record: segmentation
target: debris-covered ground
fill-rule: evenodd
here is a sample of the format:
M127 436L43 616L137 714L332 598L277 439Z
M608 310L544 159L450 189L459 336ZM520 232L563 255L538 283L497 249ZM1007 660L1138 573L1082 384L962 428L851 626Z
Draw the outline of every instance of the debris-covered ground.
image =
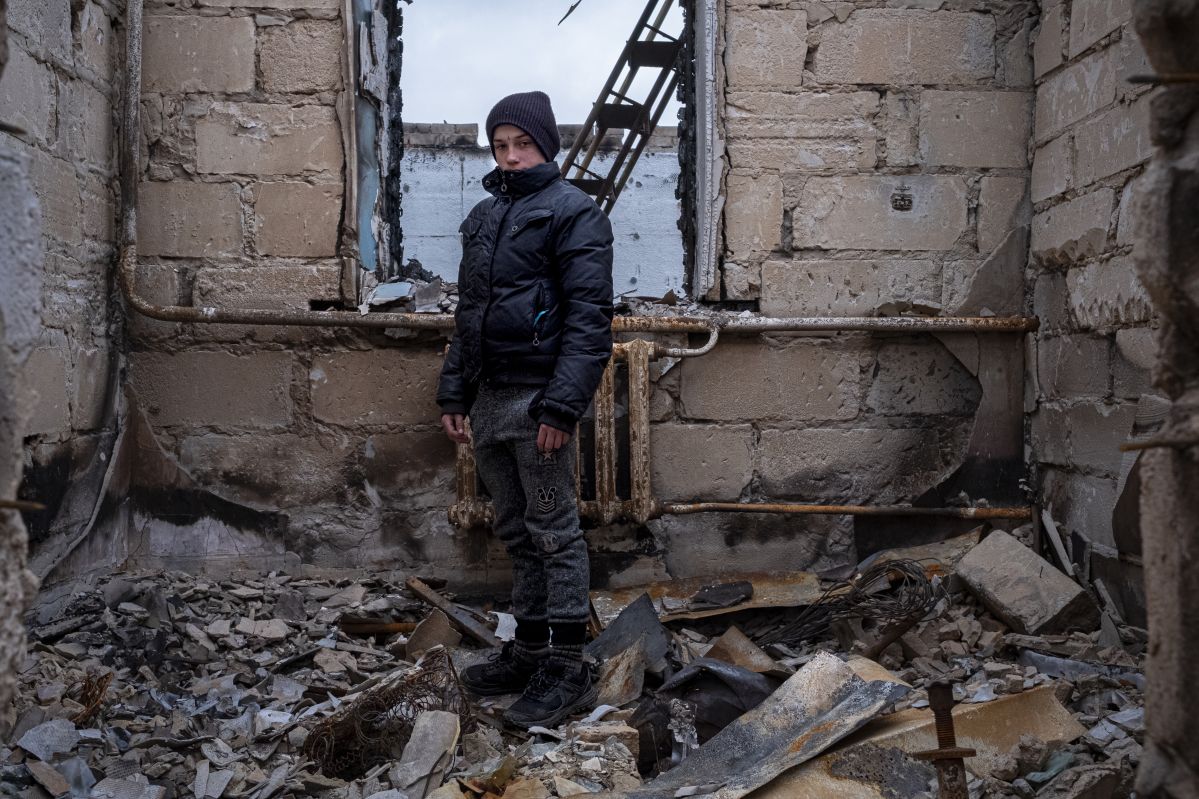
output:
M1144 631L1120 624L1117 614L1010 535L975 533L948 542L875 556L842 584L807 574L730 576L701 585L678 583L594 594L596 636L588 650L600 681L600 708L555 730L506 731L498 719L512 697L478 701L461 691L454 670L486 654L483 643L511 628L510 616L474 612L417 580L400 586L368 578L337 583L278 574L227 581L179 574L122 574L29 613L30 649L20 668L20 695L0 735L0 791L9 796L233 799L314 796L342 799L474 799L485 796L532 799L588 793L641 797L718 796L936 796L936 770L916 753L939 748L925 687L935 682L953 683L957 745L976 750L966 761L971 797L1128 797L1141 751Z

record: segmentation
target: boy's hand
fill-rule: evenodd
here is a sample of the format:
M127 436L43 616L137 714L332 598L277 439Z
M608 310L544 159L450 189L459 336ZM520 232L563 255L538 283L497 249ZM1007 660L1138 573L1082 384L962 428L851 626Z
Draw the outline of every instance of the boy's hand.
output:
M470 437L467 431L465 422L466 418L464 414L442 414L441 421L446 435L454 442L460 444L465 444L470 442Z
M540 453L545 454L554 452L568 443L571 437L569 433L563 431L546 424L541 424L539 430L537 441L537 448Z

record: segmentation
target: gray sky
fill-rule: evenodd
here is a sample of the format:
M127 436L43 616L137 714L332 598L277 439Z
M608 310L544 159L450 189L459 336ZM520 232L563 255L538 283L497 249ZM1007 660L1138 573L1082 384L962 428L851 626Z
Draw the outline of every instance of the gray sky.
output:
M559 123L583 123L646 4L646 0L585 0L560 27L557 23L573 0L520 0L516 2L489 0L417 0L404 6L403 119L413 122L483 123L494 101L509 93L539 89L549 94ZM663 30L681 30L683 15L676 3ZM662 116L662 125L676 125L678 103L673 101Z

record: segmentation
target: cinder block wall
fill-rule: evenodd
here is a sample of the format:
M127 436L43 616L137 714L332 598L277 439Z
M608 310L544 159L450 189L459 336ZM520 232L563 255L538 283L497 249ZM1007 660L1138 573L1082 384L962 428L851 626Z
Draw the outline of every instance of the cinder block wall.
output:
M869 315L894 309L1018 311L1024 252L997 254L1023 222L1031 104L1027 14L993 15L984 1L951 11L810 5L810 12L737 1L723 9L728 86L724 111L729 157L725 298L759 302L769 314ZM131 319L130 383L161 444L208 492L250 508L283 515L282 525L247 537L208 536L199 543L154 536L138 556L150 563L275 563L279 555L324 567L426 568L477 583L503 578L506 568L487 538L450 529L443 510L452 497L452 450L438 431L432 396L444 341L333 332L179 326ZM294 308L338 296L338 248L344 159L337 104L342 87L340 3L324 0L242 4L234 0L202 0L193 7L151 2L146 19L145 152L140 215L144 290L160 302ZM657 493L664 499L895 502L918 497L950 476L965 458L981 396L977 362L929 337L782 336L727 340L711 355L660 369L654 400ZM834 566L854 559L853 521L830 516L799 519L706 516L662 520L641 531L619 529L595 534L599 579L789 567ZM994 274L1016 276L1014 297L970 299Z
M461 249L460 225L467 212L486 195L480 180L496 166L489 147L478 145L479 124L404 122L405 153L403 163L403 234L405 263L416 259L423 268L450 281L457 280ZM673 290L677 295L684 292L684 250L678 224L681 208L676 196L680 170L676 127L662 125L655 132L641 156L611 216L615 237L613 279L615 294L657 298ZM622 140L612 133L592 169L601 173L609 169ZM561 125L564 151L570 147L581 125Z
M1037 91L1031 195L1034 210L1029 281L1042 329L1036 337L1036 364L1030 371L1029 391L1032 399L1031 452L1039 471L1042 500L1067 535L1079 534L1093 545L1089 565L1080 546L1074 557L1108 583L1134 619L1144 620L1139 567L1138 481L1132 468L1138 456L1121 454L1117 447L1132 436L1140 414L1140 433L1161 420L1149 370L1156 354L1151 303L1137 277L1132 260L1135 207L1141 174L1152 151L1149 127L1150 87L1128 83L1128 76L1152 72L1132 26L1132 0L1048 0L1034 43Z
M178 325L131 318L130 386L165 454L195 479L194 493L205 493L244 509L229 533L141 536L139 561L210 569L316 566L386 569L436 562L452 573L465 563L444 515L452 496L452 447L438 431L433 395L444 342L438 338L398 341L384 335L313 329ZM308 309L310 304L341 301L342 221L346 164L343 61L346 57L340 0L201 0L193 5L151 1L146 10L143 108L145 140L139 210L142 292L157 302L231 307ZM167 528L178 521L145 506L145 529Z
M907 310L953 314L1019 313L1026 310L1029 145L1058 149L1067 130L1071 177L1108 186L1113 208L1123 188L1073 154L1107 129L1087 127L1116 96L1081 111L1084 101L1065 101L1057 130L1033 124L1032 3L959 2L936 10L870 2L789 4L730 0L721 9L726 90L721 110L727 153L722 296L774 315L867 315ZM160 563L396 568L423 567L480 583L504 578L505 566L485 537L451 530L443 512L452 497L452 450L437 430L433 391L444 341L336 331L185 326L129 319L129 385L162 450L196 480L193 490L273 521L244 535L149 535L137 557ZM339 299L346 152L341 118L343 25L337 0L202 0L187 4L148 2L140 222L142 292L162 303L298 308ZM897 502L927 494L968 460L990 362L966 339L912 337L778 335L727 339L708 357L659 366L653 403L657 493L664 499ZM852 520L702 516L663 520L638 531L620 529L594 534L603 577L709 573L719 570L834 565L854 559ZM69 111L45 115L57 138L35 148L48 166L74 164L80 202L51 194L46 215L50 256L77 261L93 248L98 215L82 194L99 180L94 129L81 99ZM1038 254L1046 235L1061 235L1096 193L1077 184L1038 198L1030 287L1059 286L1063 303L1074 286L1105 277L1099 253L1123 253L1116 216L1101 249L1072 264ZM1123 43L1106 47L1108 31L1058 65L1041 69L1038 117L1055 118L1045 99L1054 83L1099 52L1123 53ZM76 426L76 386L96 386L74 360L36 373L61 376L60 407ZM106 306L90 299L62 317L62 327L102 334L93 317ZM1048 351L1068 325L1094 327L1075 312L1042 336ZM1073 480L1098 476L1072 456L1055 472ZM139 530L170 530L177 520L148 509ZM1046 396L1045 410L1076 407L1060 393ZM36 112L38 93L22 87L14 96ZM1114 373L1122 336L1107 328ZM75 129L78 161L51 156L70 146ZM60 88L68 67L55 62L49 78ZM95 4L110 28L119 8ZM1038 431L1031 440L1034 457L1049 451ZM41 32L54 14L27 14ZM70 70L86 69L86 54L72 54ZM60 426L62 442L86 432ZM1094 404L1122 408L1107 392ZM55 97L89 96L80 87ZM94 337L82 351L103 351ZM104 38L79 38L80 49Z
M0 81L0 118L24 131L18 134L0 132L0 148L26 173L36 195L36 225L23 220L6 245L15 246L0 274L0 302L12 310L4 335L26 337L31 348L19 381L11 383L14 419L25 409L29 414L18 429L24 439L22 496L56 507L74 505L71 488L103 470L114 430L111 411L117 358L121 343L121 317L114 310L110 269L115 253L116 183L115 112L118 95L116 71L123 3L114 1L24 0L7 4L8 62ZM68 512L57 525L49 512L25 515L32 543L37 546L79 522ZM12 182L9 202L24 204L24 181ZM17 246L20 237L36 236L40 224L40 242L33 249ZM3 487L0 496L11 499L16 488ZM73 511L87 513L85 497Z
M1022 276L1026 259L1028 156L1033 100L1028 40L1037 8L1021 3L999 14L994 3L891 3L792 3L727 0L722 9L723 125L727 164L722 295L725 300L756 301L762 313L774 316L869 316L907 311L945 314L1020 313L1023 308ZM654 444L673 455L656 472L661 493L672 499L783 499L854 503L912 501L947 479L965 460L981 397L977 351L950 339L849 336L769 336L725 341L710 356L685 362L660 381ZM715 568L724 542L754 541L736 550L739 564L753 547L780 564L809 557L801 543L823 541L826 563L852 559L854 521L844 518L739 519L703 516L659 522L670 560L705 558ZM1007 454L1018 463L1020 422L1016 411L1014 451ZM1008 337L1019 373L1019 338ZM981 369L998 368L983 358Z

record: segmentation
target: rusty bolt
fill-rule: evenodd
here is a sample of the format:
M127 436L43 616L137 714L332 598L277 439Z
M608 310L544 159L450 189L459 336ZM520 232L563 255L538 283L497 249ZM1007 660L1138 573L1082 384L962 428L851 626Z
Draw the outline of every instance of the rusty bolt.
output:
M934 715L935 726L939 748L944 750L956 747L956 738L953 725L952 710L954 704L952 684L946 681L940 681L927 685L927 692L929 705Z

